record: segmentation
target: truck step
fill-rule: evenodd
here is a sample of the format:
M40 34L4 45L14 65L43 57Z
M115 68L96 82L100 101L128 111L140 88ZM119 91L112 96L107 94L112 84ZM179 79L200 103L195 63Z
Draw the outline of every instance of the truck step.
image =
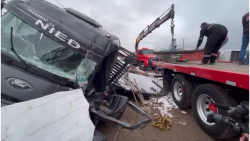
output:
M134 57L134 54L133 54L129 51L122 47L119 48L119 53L116 59L116 61L109 74L108 78L107 85L111 85L119 80L127 71L130 67ZM119 60L118 57L124 58L124 60Z

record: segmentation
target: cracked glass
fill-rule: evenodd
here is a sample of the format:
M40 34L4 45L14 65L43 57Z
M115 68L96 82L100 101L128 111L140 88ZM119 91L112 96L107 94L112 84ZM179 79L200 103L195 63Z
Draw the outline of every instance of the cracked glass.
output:
M54 74L68 79L74 82L76 81L76 75L78 81L82 82L86 82L91 73L93 72L97 63L87 58L78 53L73 51L58 43L31 26L27 24L15 16L8 12L8 13L3 16L1 20L1 32L2 30L1 37L2 41L1 42L1 50L2 54L5 54L13 58L18 60L18 58L11 50L11 41L10 39L11 27L13 27L13 46L18 55L28 64L44 70Z

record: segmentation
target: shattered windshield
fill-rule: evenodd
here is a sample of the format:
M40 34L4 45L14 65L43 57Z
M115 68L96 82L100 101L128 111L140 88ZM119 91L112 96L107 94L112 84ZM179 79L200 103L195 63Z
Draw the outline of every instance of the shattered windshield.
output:
M6 13L2 18L1 23L2 24L1 29L1 38L2 42L1 43L1 52L6 55L18 60L17 56L11 51L11 44L10 35L11 27L13 27L13 46L18 55L28 64L44 70L54 74L68 79L75 82L77 75L77 79L82 81L86 81L95 68L96 64L95 62L87 58L85 58L80 54L69 49L58 43L24 22L10 13Z

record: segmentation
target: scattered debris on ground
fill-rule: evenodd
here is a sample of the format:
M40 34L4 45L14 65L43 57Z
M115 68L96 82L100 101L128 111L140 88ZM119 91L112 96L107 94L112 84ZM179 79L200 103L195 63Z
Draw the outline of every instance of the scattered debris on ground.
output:
M169 131L162 131L151 123L145 126L144 128L132 131L124 129L119 134L117 141L202 141L214 141L200 129L197 123L194 119L192 114L191 109L187 109L187 114L183 114L181 113L181 109L175 109L173 108L171 112L175 115L175 117L170 119L173 125L170 129ZM100 124L98 125L97 130L101 132L106 135L108 139L107 141L113 141L114 138L118 129L117 125L110 123L105 123L109 126L104 126L104 124ZM123 121L128 121L137 122L138 116L137 118L137 113L132 112L131 108L127 108L122 118L120 119ZM152 109L151 115L152 119L155 119L159 115L161 115L158 110L153 110L153 107ZM181 124L177 123L183 119L185 119L186 124L185 126ZM158 115L154 115L157 113Z
M178 107L174 102L172 98L172 96L170 92L167 96L165 96L158 98L152 98L153 109L158 109L163 117L164 116L171 118L175 116L170 112L172 109L173 108L177 109Z
M182 125L186 125L186 123L184 119L183 119L178 122L178 123Z
M185 111L184 111L180 111L184 114L188 113Z
M149 107L142 107L142 111L143 110L148 113L151 113L151 108Z

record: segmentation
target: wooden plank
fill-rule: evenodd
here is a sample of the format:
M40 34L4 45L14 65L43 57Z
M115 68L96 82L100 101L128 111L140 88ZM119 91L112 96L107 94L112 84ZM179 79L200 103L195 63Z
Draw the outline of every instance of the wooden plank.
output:
M166 54L190 54L199 52L203 52L203 49L199 49L201 50L188 50L182 51L184 50L176 51L166 51L152 52L151 53L156 55L163 54L163 55Z

